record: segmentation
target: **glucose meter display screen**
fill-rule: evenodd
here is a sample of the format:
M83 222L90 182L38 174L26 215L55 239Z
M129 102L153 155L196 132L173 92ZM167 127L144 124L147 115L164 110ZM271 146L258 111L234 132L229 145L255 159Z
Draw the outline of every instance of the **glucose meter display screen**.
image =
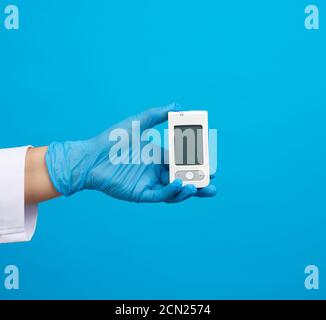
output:
M203 127L199 125L184 125L180 126L174 126L174 142L175 164L178 165L203 165Z

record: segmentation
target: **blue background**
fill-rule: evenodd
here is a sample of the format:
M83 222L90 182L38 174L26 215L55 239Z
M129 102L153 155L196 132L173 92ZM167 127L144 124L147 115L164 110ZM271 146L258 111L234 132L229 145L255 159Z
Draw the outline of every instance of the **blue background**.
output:
M320 31L304 29L304 7L312 2L299 0L197 1L184 0L138 1L77 1L51 0L15 1L20 9L20 31L6 31L3 26L3 9L10 1L0 0L0 148L32 144L36 146L49 144L53 140L82 139L95 135L119 120L149 107L176 101L186 108L209 110L210 126L219 130L219 169L215 181L219 194L215 199L193 199L178 205L134 204L115 200L95 192L83 192L69 198L61 198L40 205L37 230L32 243L0 245L0 297L6 299L47 298L154 299L158 298L183 299L257 298L261 299L326 298L326 287L323 275L326 268L326 203L325 101L326 48L324 24L326 9L324 1L313 1L320 9ZM20 267L20 291L8 291L3 288L3 269L8 263ZM320 290L306 290L304 286L304 267L310 264L318 265L320 272Z

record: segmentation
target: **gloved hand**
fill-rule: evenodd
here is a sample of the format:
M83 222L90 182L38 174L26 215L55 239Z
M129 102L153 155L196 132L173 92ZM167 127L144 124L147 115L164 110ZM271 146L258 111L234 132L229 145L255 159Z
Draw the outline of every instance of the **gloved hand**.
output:
M168 167L163 161L147 164L142 162L136 163L124 163L123 156L119 163L112 162L112 148L113 144L108 137L118 129L124 129L131 137L133 121L139 121L141 133L167 120L168 111L178 111L178 105L173 104L162 108L153 108L121 122L94 138L83 141L54 142L49 147L46 156L46 163L50 178L56 190L63 195L68 196L85 189L101 191L112 197L123 200L135 202L165 202L172 203L182 201L192 196L208 197L216 195L216 186L210 185L199 190L193 185L182 186L182 182L179 178L170 184ZM123 155L128 158L132 151L128 144L128 153ZM162 157L165 151L161 149Z

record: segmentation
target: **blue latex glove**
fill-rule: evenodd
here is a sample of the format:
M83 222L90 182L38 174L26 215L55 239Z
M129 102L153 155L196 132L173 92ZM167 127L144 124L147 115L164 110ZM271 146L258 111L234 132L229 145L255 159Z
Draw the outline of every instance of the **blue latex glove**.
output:
M173 104L162 108L153 108L121 122L94 138L83 141L54 142L49 147L46 156L46 163L50 178L56 190L63 195L68 196L83 190L96 190L118 199L135 202L164 202L173 203L182 201L195 195L201 197L208 197L216 195L216 188L212 185L198 190L194 185L187 185L183 187L180 178L169 184L169 175L168 166L162 162L158 164L145 164L141 162L137 164L113 164L109 154L113 144L109 140L109 136L112 130L119 128L126 130L131 136L132 128L132 121L139 121L141 133L167 120L168 111L178 111L178 105ZM162 156L165 151L162 149Z

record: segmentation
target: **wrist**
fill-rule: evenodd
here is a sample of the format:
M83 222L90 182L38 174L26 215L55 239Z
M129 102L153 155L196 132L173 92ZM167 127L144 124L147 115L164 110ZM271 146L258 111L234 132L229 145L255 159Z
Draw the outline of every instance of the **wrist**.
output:
M52 142L49 146L45 156L45 161L50 178L56 190L62 195L69 196L84 189L85 182L87 173L92 164L92 154L87 141L68 141L66 142Z
M32 203L36 203L50 199L59 196L59 193L55 189L50 179L45 162L45 155L47 151L48 147L39 147L37 148L30 148L27 150L25 164L25 202L29 204Z

